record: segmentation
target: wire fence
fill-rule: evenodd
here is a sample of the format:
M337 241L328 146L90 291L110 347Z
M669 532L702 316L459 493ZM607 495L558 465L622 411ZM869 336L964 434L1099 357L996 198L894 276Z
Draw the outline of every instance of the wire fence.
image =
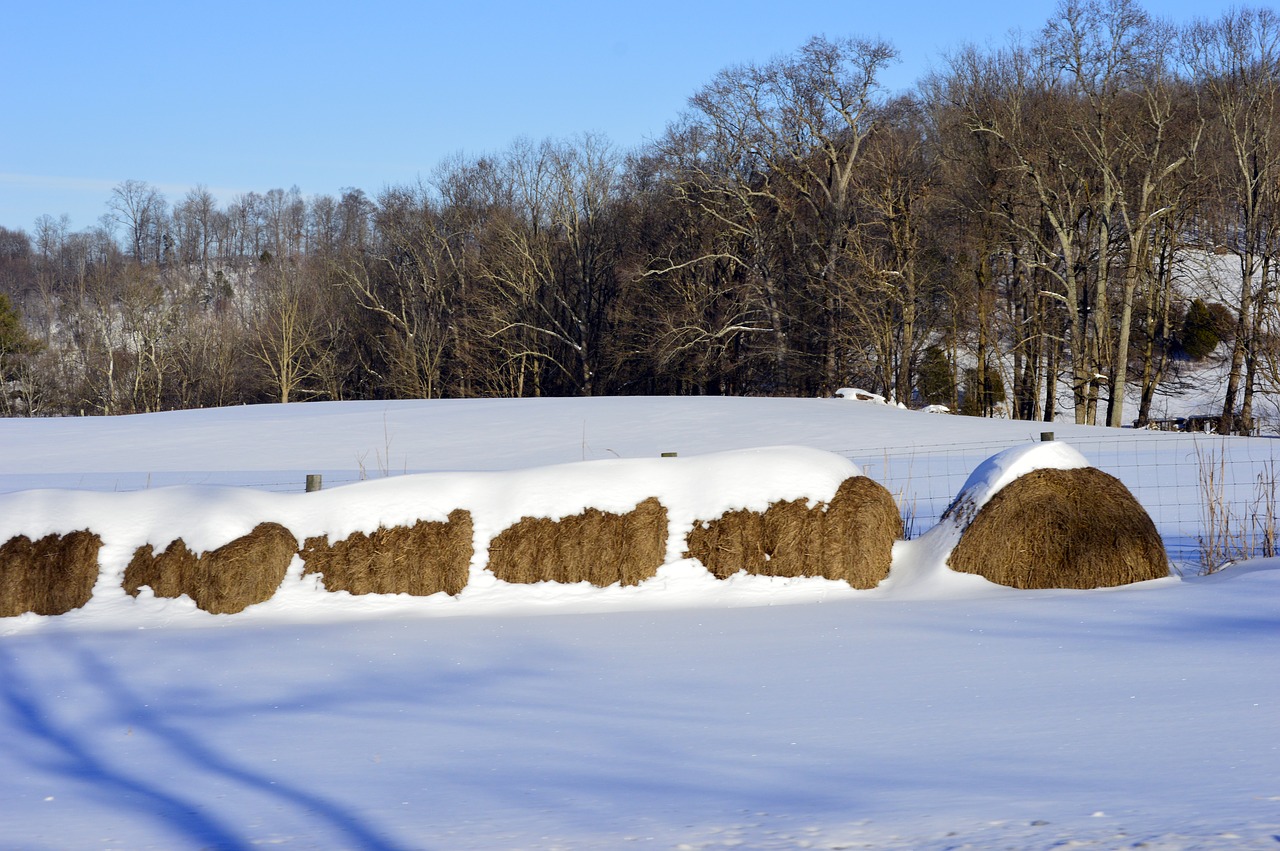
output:
M76 473L0 474L0 494L45 488L113 492L127 492L182 485L235 487L280 493L299 493L306 489L307 474L294 471L240 471L232 470L214 471L189 470L185 471L139 472L112 471L108 472ZM373 477L358 470L329 470L322 473L323 487L328 488L352 483ZM402 472L427 472L410 470Z
M1066 439L1094 466L1120 479L1153 518L1174 564L1210 569L1228 559L1277 554L1277 474L1280 469L1280 439L1184 434L1162 434L1126 431L1117 436ZM971 474L987 458L1015 444L1008 441L977 442L831 450L857 463L867 475L885 486L899 504L908 536L914 537L934 526ZM258 471L190 471L186 472L0 475L0 493L48 487L110 491L131 491L171 485L220 485L296 494L306 489L306 476L295 471ZM408 470L370 474L363 470L319 470L325 489L369 478L428 471Z

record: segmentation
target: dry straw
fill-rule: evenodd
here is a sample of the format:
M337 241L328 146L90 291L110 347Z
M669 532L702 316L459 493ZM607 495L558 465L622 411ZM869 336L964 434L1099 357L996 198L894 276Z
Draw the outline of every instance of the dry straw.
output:
M1120 585L1167 576L1169 568L1164 546L1150 517L1119 480L1095 468L1041 469L1022 475L993 495L965 528L947 563L953 570L980 575L993 582L1017 588L1062 588L1085 589Z
M8 617L30 612L45 615L59 615L83 606L90 600L99 572L98 553L103 541L99 536L86 530L82 530L63 535L52 534L34 541L23 535L15 536L0 547L0 616Z
M191 552L182 539L175 540L159 555L154 555L152 545L147 544L137 550L125 571L123 586L127 593L137 597L141 586L149 586L157 597L189 596L200 609L217 614L232 614L240 612L250 605L269 600L281 583L298 547L297 540L285 527L275 523L261 523L249 533L215 550L198 555Z
M718 578L726 578L742 571L752 574L785 577L821 577L845 581L859 590L874 587L889 574L893 544L902 534L902 519L890 493L882 486L863 475L844 480L829 504L820 503L810 509L804 499L772 503L765 512L741 510L727 512L717 519L695 525L688 538L688 557L697 558Z
M593 508L558 520L526 517L499 534L490 544L489 569L498 579L513 583L531 583L543 581L566 583L588 582L601 588L615 584L634 585L653 576L665 560L668 521L666 508L655 498L647 498L626 514L614 514Z
M346 591L353 594L403 594L426 596L441 592L455 596L466 586L473 551L471 514L463 509L449 513L447 522L419 521L411 526L380 527L371 534L359 532L330 545L327 536L308 538L303 548L304 574L320 574L325 588L330 591Z

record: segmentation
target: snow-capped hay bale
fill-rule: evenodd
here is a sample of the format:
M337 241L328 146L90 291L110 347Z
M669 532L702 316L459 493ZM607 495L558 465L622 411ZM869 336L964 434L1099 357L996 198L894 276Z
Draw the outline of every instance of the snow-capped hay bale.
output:
M188 595L201 610L216 614L235 614L254 604L269 600L281 584L299 543L289 530L277 523L260 523L249 533L214 550L195 555L181 538L175 540L160 554L156 555L150 543L136 550L125 572L123 586L126 592L136 597L143 586L149 586L155 596L171 598Z
M1070 469L1037 469L1019 476L995 492L967 523L947 563L952 570L979 575L994 583L1024 589L1051 588L1087 589L1120 585L1169 576L1168 560L1164 546L1149 515L1119 480L1093 467Z
M19 535L0 545L0 617L9 617L31 612L43 615L59 615L83 606L90 600L99 572L98 555L102 542L101 537L85 529L64 535L51 534L34 541L24 535Z
M588 582L599 587L635 585L653 576L664 562L667 540L668 517L666 508L655 498L646 498L628 512L619 514L588 508L583 512L554 520L545 518L525 517L496 536L490 544L488 567L495 577L506 582L524 584L545 581L564 583Z
M751 574L784 577L820 577L845 581L857 589L873 588L889 574L893 543L902 536L902 518L890 494L884 487L863 475L846 478L829 503L809 507L806 500L776 501L763 512L744 510L729 511L716 519L695 524L689 535L687 556L700 560L713 575L723 579L742 571Z
M326 591L347 591L352 594L402 594L426 596L441 592L455 596L466 586L473 552L473 522L469 511L458 509L449 513L447 522L419 520L411 526L380 527L370 534L357 532L330 545L327 536L308 538L303 546L304 574L320 574Z

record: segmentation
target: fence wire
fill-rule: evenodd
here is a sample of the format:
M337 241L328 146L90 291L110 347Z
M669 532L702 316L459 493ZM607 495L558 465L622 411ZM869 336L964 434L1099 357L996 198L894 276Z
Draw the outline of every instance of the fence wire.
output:
M1160 434L1126 431L1114 436L1065 440L1096 467L1120 479L1153 519L1175 564L1211 569L1226 560L1277 554L1277 469L1280 465L1280 442L1274 438L1219 437L1212 435ZM934 526L971 474L987 458L1015 444L1008 441L977 442L831 450L855 462L870 477L886 486L901 507L908 536L914 537ZM26 474L0 475L0 493L43 487L114 491L131 491L171 485L222 485L285 493L302 493L306 477L294 471L187 471L158 473ZM369 478L363 470L326 470L321 472L325 489ZM401 474L427 471L404 470Z

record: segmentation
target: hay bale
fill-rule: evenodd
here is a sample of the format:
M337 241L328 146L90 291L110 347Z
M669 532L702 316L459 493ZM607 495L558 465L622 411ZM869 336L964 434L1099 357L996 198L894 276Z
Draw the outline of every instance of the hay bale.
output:
M103 540L97 535L84 529L64 535L51 534L34 541L24 535L18 535L0 546L0 617L9 617L31 612L44 615L59 615L83 606L89 601L99 573L98 554Z
M473 526L470 512L456 509L449 514L447 522L418 521L412 526L380 527L371 534L359 532L330 545L327 536L308 538L303 546L304 574L320 574L325 588L330 591L346 591L352 594L403 594L426 596L441 592L456 596L466 585L473 552Z
M173 598L186 594L203 610L217 614L233 614L271 598L283 580L289 565L297 551L298 543L290 531L277 523L260 523L249 533L217 549L196 556L181 539L174 540L161 554L154 554L152 545L147 544L136 550L125 572L123 586L126 592L136 597L142 585L149 586L157 597Z
M490 544L489 570L501 581L520 584L547 581L566 583L588 582L601 588L616 584L635 585L653 576L665 560L668 521L666 508L654 497L641 502L630 512L618 514L592 509L557 520L526 517L497 535Z
M874 587L889 574L893 543L902 535L902 517L886 488L862 475L845 479L830 502L810 508L805 500L783 501L771 504L765 512L742 510L731 511L714 520L696 524L689 535L687 557L697 558L717 577L723 579L742 571L750 574L785 577L820 577L845 581L859 590Z
M1113 586L1168 576L1169 564L1162 541L1148 514L1120 481L1094 467L1070 469L1039 469L1026 473L999 489L969 520L947 562L952 570L980 575L993 582L1017 588L1059 588L1082 589ZM947 511L963 515L965 507L957 504Z

